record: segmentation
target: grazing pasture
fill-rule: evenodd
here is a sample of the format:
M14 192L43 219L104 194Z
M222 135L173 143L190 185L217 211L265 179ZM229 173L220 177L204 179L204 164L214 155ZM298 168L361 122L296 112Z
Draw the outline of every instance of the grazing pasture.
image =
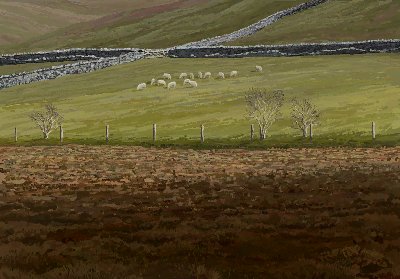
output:
M126 143L151 140L152 123L158 123L158 139L168 141L199 139L200 124L205 124L205 140L248 140L251 121L246 116L244 94L251 87L264 87L270 90L283 89L287 100L295 96L308 98L321 110L321 123L314 128L315 141L321 138L332 144L347 141L358 142L369 141L371 120L377 123L377 140L397 141L400 130L400 122L397 116L400 111L400 56L395 54L376 55L262 58L225 59L148 59L87 74L67 76L58 79L14 87L0 91L0 137L3 141L12 140L14 127L18 126L20 143L29 142L42 136L26 115L33 110L41 108L45 103L53 102L65 117L64 129L66 142L86 143L103 140L105 125L110 125L110 143ZM267 142L293 141L300 134L290 127L289 108L287 103L283 109L283 117L272 126ZM181 73L212 72L212 79L195 78L198 88L183 87L183 80L179 78ZM150 85L151 78L162 79L163 73L171 73L171 81L177 81L176 89L172 90ZM144 82L148 83L146 89L137 92L137 86ZM222 80L216 78L219 71L226 73L226 78ZM230 71L238 71L238 77L229 78ZM256 65L263 66L263 72L256 72ZM49 137L56 138L58 133L54 133Z

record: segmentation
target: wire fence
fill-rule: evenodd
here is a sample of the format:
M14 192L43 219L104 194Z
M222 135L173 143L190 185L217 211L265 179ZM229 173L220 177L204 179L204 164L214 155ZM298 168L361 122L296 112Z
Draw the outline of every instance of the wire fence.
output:
M200 143L204 143L206 139L205 132L205 125L201 124L199 131L199 139ZM251 142L256 141L256 134L254 124L250 124L250 133L249 138ZM111 139L110 134L110 125L105 125L105 131L104 138L106 143L109 143ZM306 137L312 142L314 135L314 127L311 123L308 128L308 134ZM152 126L152 141L155 143L157 140L157 132L158 132L156 122ZM371 136L372 140L376 140L376 123L372 121L371 126ZM64 142L64 130L63 126L59 126L59 142L62 143ZM17 143L18 141L19 131L17 127L15 127L14 132L14 142ZM260 129L259 136L260 140L265 140L262 136L261 127Z

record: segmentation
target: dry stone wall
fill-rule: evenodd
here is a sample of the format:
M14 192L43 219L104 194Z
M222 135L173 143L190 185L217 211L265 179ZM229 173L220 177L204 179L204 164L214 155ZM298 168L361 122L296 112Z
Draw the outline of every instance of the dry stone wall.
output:
M0 76L0 89L42 80L54 79L65 75L86 73L112 66L120 64L127 63L146 58L157 57L186 58L231 58L254 57L285 56L327 55L348 54L383 53L400 52L400 40L370 40L372 41L350 42L337 42L313 44L270 45L246 46L225 46L203 47L181 47L159 50L140 50L130 51L117 57L99 58L92 60L57 66L54 66L50 68L37 70L32 72ZM109 55L105 51L105 55Z
M91 49L93 48L59 50L44 52L15 54L0 56L0 66L17 64L70 61L83 61L65 65L55 66L50 68L37 70L32 72L0 76L0 89L42 80L47 80L70 74L78 74L90 72L115 65L131 62L145 58L152 57L191 58L233 58L267 56L291 56L314 55L353 54L400 52L400 40L378 40L354 42L338 42L280 45L236 46L221 46L222 43L251 35L282 18L322 4L330 0L311 0L295 7L275 13L256 23L232 33L187 44L174 48L150 50L131 48L109 49Z
M370 40L372 41L348 42L314 43L306 44L274 45L243 46L228 46L194 47L181 47L170 49L168 52L168 56L174 58L229 58L252 57L262 56L266 57L271 56L295 56L318 55L352 54L377 53L381 53L400 52L400 40Z
M102 58L95 60L86 61L69 64L66 65L54 66L50 68L42 69L30 72L25 72L9 75L0 76L0 89L2 89L18 85L44 80L48 80L71 74L79 74L91 72L116 65L127 63L150 57L157 57L166 55L166 51L162 50L145 50L138 52L129 52L118 57Z
M106 58L117 57L126 54L131 53L135 53L139 54L145 51L144 50L135 48L108 49L106 48L100 49L86 48L77 48L73 49L69 49L49 51L44 52L26 53L21 53L4 55L0 56L0 66L6 65L10 65L32 63L56 62L71 61L76 61L95 60L101 58Z
M204 47L211 46L220 45L226 42L232 41L248 36L252 35L264 28L276 22L284 17L292 15L314 7L329 1L330 0L312 0L294 7L278 12L263 19L249 26L228 34L223 35L210 38L204 39L200 41L185 44L179 47Z

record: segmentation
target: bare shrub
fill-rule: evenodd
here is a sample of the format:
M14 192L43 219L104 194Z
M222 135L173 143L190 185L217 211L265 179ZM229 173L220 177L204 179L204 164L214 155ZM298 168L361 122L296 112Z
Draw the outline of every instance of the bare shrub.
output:
M320 114L319 110L312 104L310 100L306 99L301 99L293 98L291 102L292 104L291 110L292 126L293 128L302 131L303 137L307 136L308 129L310 125L314 125L317 124Z
M63 120L63 118L58 111L56 107L52 104L48 104L44 106L45 111L43 112L35 111L30 114L31 119L36 125L42 131L44 139L48 139L51 132L60 125L62 124Z
M266 138L267 132L275 121L280 118L281 114L280 110L283 105L284 99L284 94L282 90L278 90L271 92L273 93L268 92L264 89L253 88L246 93L245 99L247 104L248 114L249 117L255 119L258 123L260 130L260 140L264 140Z

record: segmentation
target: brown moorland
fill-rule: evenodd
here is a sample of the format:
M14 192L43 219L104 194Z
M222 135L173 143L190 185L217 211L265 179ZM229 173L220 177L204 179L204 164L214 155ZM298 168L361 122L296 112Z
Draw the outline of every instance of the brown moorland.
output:
M132 13L133 17L136 13L144 15L142 17L150 16L148 11L153 15L158 12L162 12L179 8L178 4L183 1L175 0L115 0L111 1L105 0L81 0L77 1L65 0L0 0L0 24L2 32L0 32L0 50L6 49L9 53L14 51L13 45L18 44L37 37L61 30L69 26L81 23L80 30L86 21L88 23L87 28L93 28L98 25L105 26L112 23L126 13ZM30 51L33 49L28 48L23 51Z
M272 149L263 151L233 150L187 150L108 146L69 146L45 147L0 147L0 278L303 278L400 278L400 148L362 149L337 148L315 149Z

